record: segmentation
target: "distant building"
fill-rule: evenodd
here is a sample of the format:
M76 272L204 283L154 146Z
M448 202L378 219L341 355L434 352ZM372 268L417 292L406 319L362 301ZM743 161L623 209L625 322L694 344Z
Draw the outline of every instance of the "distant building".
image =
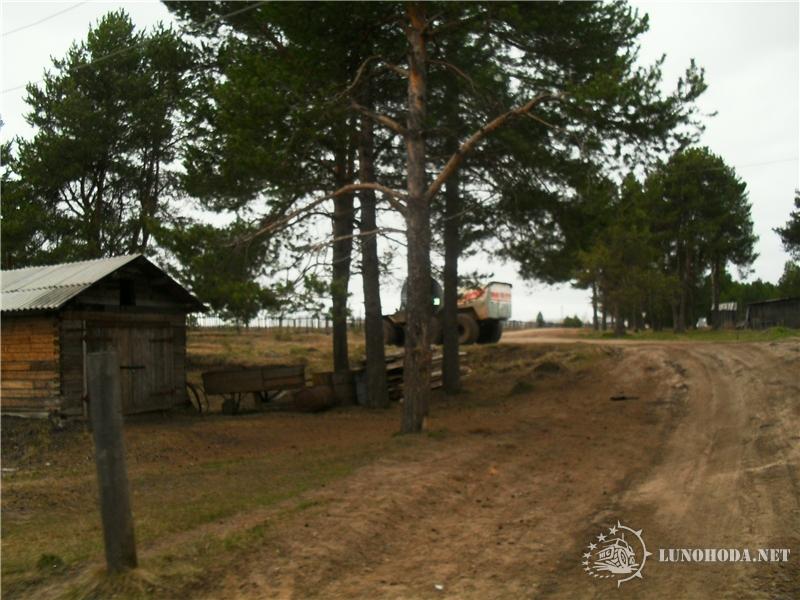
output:
M719 304L717 320L716 322L718 327L723 328L735 328L738 322L738 306L737 302L721 302ZM714 324L714 307L712 304L710 313L711 317L710 322Z
M36 417L81 415L85 413L87 398L86 361L88 352L115 349L119 358L123 410L126 414L167 409L185 400L186 314L205 310L202 304L176 281L142 255L131 255L105 259L0 271L0 287L2 380L0 384L0 410L4 414Z
M778 326L794 328L800 328L800 297L790 298L772 299L748 304L746 320L749 328L759 329Z

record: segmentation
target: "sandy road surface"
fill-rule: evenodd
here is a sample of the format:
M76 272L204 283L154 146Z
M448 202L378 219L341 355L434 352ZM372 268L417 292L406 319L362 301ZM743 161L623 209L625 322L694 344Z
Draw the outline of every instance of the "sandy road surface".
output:
M764 344L630 344L605 348L609 357L588 369L575 369L551 381L539 378L530 393L510 396L500 368L491 383L502 400L480 410L432 409L431 428L445 427L446 434L409 447L402 455L381 459L323 491L309 494L310 510L272 522L268 537L258 550L235 565L221 564L198 595L210 598L603 598L800 598L800 343L785 342ZM651 556L640 579L628 582L618 589L612 580L595 580L582 571L581 554L592 537L619 520L642 531L649 550L657 554L659 548L790 548L791 554L787 564L713 564L663 563ZM509 341L524 344L541 341L511 335ZM622 393L632 399L612 403L608 397Z

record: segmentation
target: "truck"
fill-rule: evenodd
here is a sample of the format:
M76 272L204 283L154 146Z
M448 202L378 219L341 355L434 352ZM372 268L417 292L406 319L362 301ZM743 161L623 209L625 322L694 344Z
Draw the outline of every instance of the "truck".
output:
M459 345L497 343L502 336L503 324L511 315L511 295L512 285L504 282L493 281L484 286L473 287L459 291L457 316ZM383 316L384 344L389 345L404 346L405 338L407 284L404 283L401 293L401 307L393 314ZM433 312L431 327L431 338L434 344L441 344L443 336L442 322L443 296L442 289L438 282L432 279L431 292Z

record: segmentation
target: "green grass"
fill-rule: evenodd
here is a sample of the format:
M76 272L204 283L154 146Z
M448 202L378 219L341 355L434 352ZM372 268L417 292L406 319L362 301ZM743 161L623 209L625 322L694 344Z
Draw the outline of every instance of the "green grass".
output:
M684 333L675 333L671 330L630 332L620 339L664 341L694 341L717 342L756 342L775 341L793 339L800 339L800 330L782 327L774 327L769 329L759 330L732 330L728 329L720 330L705 329L699 330L690 330ZM616 339L612 331L601 332L588 331L584 333L585 337L599 339Z
M212 461L166 472L135 475L131 477L132 502L136 527L137 545L144 549L151 544L197 527L255 509L273 506L352 473L354 469L370 460L376 448L360 447L337 453L309 452L297 457L262 457L229 461ZM50 509L35 511L31 518L15 522L3 520L3 594L14 595L61 572L102 557L103 549L93 481L88 477L85 482L77 482L67 494L73 502L59 503L58 497L64 490L30 489L31 500ZM263 528L246 531L216 541L226 548L238 547L261 536ZM194 554L193 544L205 546L212 541L205 537L180 549L179 555ZM314 501L300 501L292 510L300 511L314 508Z

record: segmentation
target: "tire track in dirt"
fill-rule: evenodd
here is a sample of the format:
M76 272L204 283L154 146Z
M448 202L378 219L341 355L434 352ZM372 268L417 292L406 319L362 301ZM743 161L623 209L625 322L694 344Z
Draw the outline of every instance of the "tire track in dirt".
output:
M498 422L481 413L470 433L411 449L406 456L371 465L324 493L311 496L323 509L304 518L305 523L288 524L273 536L248 569L231 569L206 597L245 598L522 598L540 596L558 574L563 548L579 543L595 514L629 485L631 478L656 460L657 452L637 453L642 447L655 450L667 436L670 424L678 413L671 395L680 383L660 348L630 355L618 349L590 377L564 382L541 397L502 406L508 411ZM609 396L622 390L647 402L608 402ZM630 438L645 437L644 444L631 443ZM300 526L307 534L296 534Z
M687 412L663 449L664 457L645 476L618 498L618 517L636 528L642 527L649 550L664 548L791 548L790 562L777 564L714 564L658 563L656 555L648 562L643 581L627 582L620 591L620 597L653 598L691 598L714 597L751 598L794 598L800 596L800 498L798 490L800 403L797 393L800 371L795 344L711 344L667 349L673 360L684 366L688 395ZM575 598L576 591L587 592L586 587L568 579L549 590L549 597ZM584 597L601 597L609 591L601 584Z

